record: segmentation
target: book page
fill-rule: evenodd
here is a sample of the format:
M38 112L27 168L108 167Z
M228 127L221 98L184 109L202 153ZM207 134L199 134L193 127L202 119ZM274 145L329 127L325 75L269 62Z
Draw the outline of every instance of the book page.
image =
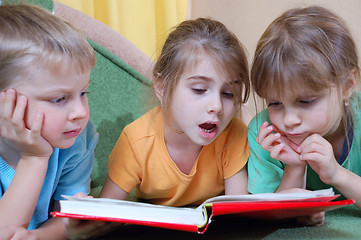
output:
M297 192L291 193L263 193L259 194L239 195L223 195L214 197L206 200L204 204L208 203L219 202L242 201L302 201L306 201L306 200L310 201L314 200L315 201L322 201L323 198L326 202L334 199L338 197L338 195L334 195L334 192L332 188L327 189L314 191Z
M201 208L171 207L144 203L102 198L80 198L68 196L62 196L68 200L61 200L61 212L66 213L88 215L102 217L127 219L165 223L186 224L191 225L204 226L207 222L207 217Z

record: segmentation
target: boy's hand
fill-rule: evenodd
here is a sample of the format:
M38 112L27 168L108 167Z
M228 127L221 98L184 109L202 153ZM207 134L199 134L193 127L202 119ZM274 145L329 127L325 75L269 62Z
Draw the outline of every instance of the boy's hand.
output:
M282 135L277 128L273 125L269 125L269 122L265 122L260 126L256 141L259 145L260 144L263 149L269 152L271 157L278 160L283 162L286 164L296 166L305 166L305 162L300 160L299 150L299 146L292 142L287 137Z
M43 113L39 111L36 115L36 117L32 125L27 128L25 124L25 113L27 105L27 97L20 95L19 97L14 89L9 89L0 93L0 133L3 138L10 143L16 150L20 152L22 158L31 157L40 157L49 158L53 150L52 146L42 137L41 132L44 117Z
M124 224L111 222L93 221L75 219L65 218L63 221L63 225L65 229L68 239L95 239L108 233L115 228L123 225ZM92 196L88 196L81 192L74 195L74 197L93 198Z

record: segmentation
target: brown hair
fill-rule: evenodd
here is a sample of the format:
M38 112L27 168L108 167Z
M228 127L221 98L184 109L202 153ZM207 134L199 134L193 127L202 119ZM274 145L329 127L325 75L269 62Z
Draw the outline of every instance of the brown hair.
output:
M333 13L326 9L318 6L310 6L312 7L290 9L272 22L265 31L258 42L251 70L251 81L253 89L260 97L264 98L270 93L276 94L280 97L286 88L296 92L301 90L306 91L318 92L323 89L333 86L341 89L343 84L351 70L355 70L359 76L359 70L357 50L349 30L343 20Z
M250 91L248 64L245 49L239 41L237 37L226 28L224 24L214 20L206 18L201 18L194 20L187 20L178 25L169 35L164 44L158 60L153 70L154 84L159 86L163 89L162 96L162 100L163 108L166 114L172 100L173 91L178 82L179 78L185 67L196 64L201 53L207 53L220 67L220 71L230 77L230 81L238 81L241 83L231 85L234 93L236 106L246 102L248 99Z
M347 130L350 124L349 119L355 114L352 107L348 107L346 112L342 103L349 100L342 99L342 92L344 84L348 79L350 73L354 73L354 75L359 81L360 71L358 59L357 49L350 32L347 26L342 19L330 11L322 7L315 6L304 8L297 8L288 10L270 24L263 34L258 42L251 70L251 82L254 92L263 99L269 96L282 96L286 89L292 93L299 93L303 94L312 93L318 93L325 89L336 87L340 101L340 106L334 106L342 109L343 116L342 116L348 147L350 147L350 139L348 139ZM358 104L356 100L356 108L359 109Z
M51 71L63 71L69 67L73 68L80 73L89 67L94 68L96 61L95 52L80 31L68 23L46 10L36 6L23 4L15 5L6 4L0 7L0 89L4 89L14 81L21 79L28 74L29 70L35 68L45 68Z

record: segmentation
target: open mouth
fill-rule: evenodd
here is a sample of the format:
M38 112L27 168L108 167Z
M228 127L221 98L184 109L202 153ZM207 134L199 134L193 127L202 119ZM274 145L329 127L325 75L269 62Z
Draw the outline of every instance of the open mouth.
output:
M204 124L200 124L199 126L204 132L209 133L213 132L216 129L217 125L212 123L202 123Z

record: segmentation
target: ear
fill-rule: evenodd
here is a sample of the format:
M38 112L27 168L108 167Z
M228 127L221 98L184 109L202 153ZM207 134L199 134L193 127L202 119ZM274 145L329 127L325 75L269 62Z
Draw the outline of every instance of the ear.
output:
M352 69L347 76L347 79L343 85L343 95L345 99L349 98L355 90L357 85L356 83L359 76L358 72L356 69Z
M159 75L157 78L153 80L153 87L156 95L159 101L162 102L164 91L163 77L162 79Z

